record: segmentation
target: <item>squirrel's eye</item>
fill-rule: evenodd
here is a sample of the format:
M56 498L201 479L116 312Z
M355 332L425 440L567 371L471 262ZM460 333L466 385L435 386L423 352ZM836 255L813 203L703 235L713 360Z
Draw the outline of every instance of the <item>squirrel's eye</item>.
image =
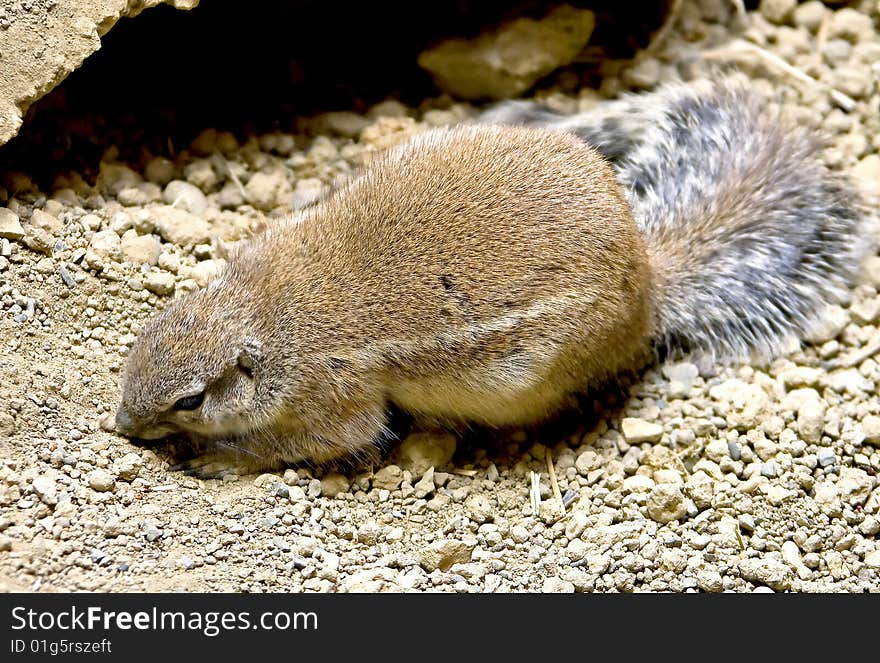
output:
M194 410L202 404L205 395L204 391L197 394L178 399L174 404L173 409L178 410L189 411Z
M237 365L239 370L249 379L253 379L253 367L241 361L239 361Z

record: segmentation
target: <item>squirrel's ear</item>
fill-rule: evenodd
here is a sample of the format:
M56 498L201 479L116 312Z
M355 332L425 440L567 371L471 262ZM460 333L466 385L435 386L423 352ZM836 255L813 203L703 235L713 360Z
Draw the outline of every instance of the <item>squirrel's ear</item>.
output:
M250 375L255 367L255 365L259 363L263 357L262 344L254 338L244 338L240 344L237 359L237 363L240 368Z

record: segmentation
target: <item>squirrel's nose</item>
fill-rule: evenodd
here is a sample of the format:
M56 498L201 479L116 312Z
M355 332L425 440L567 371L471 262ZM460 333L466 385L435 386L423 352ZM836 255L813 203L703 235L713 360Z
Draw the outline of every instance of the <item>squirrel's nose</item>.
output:
M120 406L117 411L115 417L115 425L117 432L126 435L130 434L133 430L134 427L132 418L124 408Z

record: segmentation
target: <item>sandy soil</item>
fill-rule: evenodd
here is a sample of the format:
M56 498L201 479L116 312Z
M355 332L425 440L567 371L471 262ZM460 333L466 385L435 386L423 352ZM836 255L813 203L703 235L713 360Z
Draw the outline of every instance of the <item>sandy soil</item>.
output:
M574 423L533 432L511 431L462 442L443 432L416 433L377 466L333 475L304 469L204 482L169 471L165 450L139 448L101 427L118 400L119 368L141 324L174 294L199 287L223 264L215 241L235 242L264 220L300 208L382 148L427 127L458 122L475 112L470 106L429 103L417 110L387 101L363 115L332 113L303 123L304 133L238 137L208 129L172 161L159 157L121 164L109 149L94 187L75 174L59 174L50 190L40 192L26 173L7 173L1 178L7 205L0 215L0 588L30 591L380 591L879 591L880 587L880 413L878 347L880 343L880 257L870 261L864 280L808 343L766 366L715 367L673 362L644 372L625 396L605 395L596 412L573 416ZM831 138L826 161L858 182L875 212L880 189L880 35L877 3L833 10L820 3L763 2L761 10L740 18L721 1L687 4L664 42L632 67L608 66L600 93L611 96L736 61L762 92L795 105L804 122L821 125ZM574 89L570 71L538 94L547 104L572 112L598 103L596 92ZM764 55L731 51L731 39L745 39L818 80L807 85ZM548 460L568 508L553 496ZM542 502L533 514L533 492Z

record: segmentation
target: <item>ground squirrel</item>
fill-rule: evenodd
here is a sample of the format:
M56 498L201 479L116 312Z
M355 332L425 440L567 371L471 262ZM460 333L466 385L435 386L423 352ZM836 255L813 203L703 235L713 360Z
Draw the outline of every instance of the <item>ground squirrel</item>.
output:
M527 101L502 104L473 124L423 133L377 157L365 170L312 207L272 225L236 251L223 275L204 289L178 298L143 328L129 355L116 422L120 433L149 440L179 431L213 447L221 462L261 469L302 461L321 462L364 454L387 430L387 412L391 405L418 417L499 427L533 424L555 413L573 395L650 361L657 353L702 352L721 359L776 352L787 338L804 333L823 306L845 290L870 246L856 199L821 162L817 137L768 109L739 79L730 79L671 85L600 106L596 111L564 118Z

